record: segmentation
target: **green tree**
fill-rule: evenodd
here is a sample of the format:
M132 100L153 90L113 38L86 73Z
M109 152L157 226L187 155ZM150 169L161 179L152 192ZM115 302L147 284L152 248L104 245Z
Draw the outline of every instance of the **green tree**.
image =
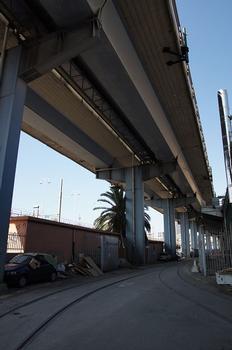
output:
M98 218L94 222L95 228L120 233L124 238L126 231L126 206L125 193L122 187L114 185L112 185L109 191L101 194L102 199L100 199L97 201L109 205L107 206L103 206L94 208L94 210L103 210ZM144 224L145 234L150 231L151 227L150 226L150 216L146 211L148 210L147 206L144 206Z

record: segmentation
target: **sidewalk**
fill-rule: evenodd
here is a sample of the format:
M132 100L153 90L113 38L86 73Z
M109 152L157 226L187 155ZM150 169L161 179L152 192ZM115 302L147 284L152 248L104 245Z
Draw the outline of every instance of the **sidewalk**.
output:
M192 273L191 270L193 264L193 260L191 259L192 260L187 260L181 264L183 264L180 274L181 277L190 283L198 287L206 290L210 292L221 296L223 295L227 297L232 298L232 286L226 285L218 285L216 282L216 277L214 276L204 276L200 273Z

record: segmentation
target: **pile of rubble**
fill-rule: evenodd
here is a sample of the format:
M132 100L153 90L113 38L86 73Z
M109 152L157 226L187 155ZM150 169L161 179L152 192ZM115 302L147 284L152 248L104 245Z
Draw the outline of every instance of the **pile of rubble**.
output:
M79 262L80 263L73 263L68 265L68 268L71 272L79 274L86 276L92 276L96 277L101 275L103 274L102 270L98 267L91 257L87 256L82 256Z

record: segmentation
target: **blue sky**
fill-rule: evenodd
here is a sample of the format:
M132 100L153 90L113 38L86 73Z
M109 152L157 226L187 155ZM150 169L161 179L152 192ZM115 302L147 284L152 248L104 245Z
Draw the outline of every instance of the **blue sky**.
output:
M187 0L178 0L177 2L181 24L187 28L191 72L197 97L208 153L210 164L213 170L214 184L217 195L224 194L226 188L220 126L217 102L217 89L226 88L230 96L232 82L231 77L231 61L232 53L230 41L232 4L232 0ZM106 191L109 187L106 181L96 180L93 174L22 132L21 135L14 193L12 206L13 210L33 211L33 206L39 205L42 215L56 216L58 212L60 178L64 178L62 217L68 219L78 221L82 224L91 224L98 213L92 210L101 193ZM152 227L155 232L163 230L161 215L156 213L152 210Z
M206 142L209 160L212 167L215 191L217 195L223 195L225 191L226 185L220 124L217 101L217 91L223 88L227 89L229 96L229 101L232 100L232 65L231 32L231 24L232 0L224 0L220 1L216 0L178 0L177 2L179 15L182 26L187 28L191 72L197 97L204 134Z

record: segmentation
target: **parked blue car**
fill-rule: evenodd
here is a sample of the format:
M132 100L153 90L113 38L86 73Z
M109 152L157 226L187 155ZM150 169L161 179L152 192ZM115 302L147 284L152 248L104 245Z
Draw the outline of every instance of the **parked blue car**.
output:
M57 272L55 266L53 263L54 260L52 256L48 254L38 253L26 253L17 255L10 260L8 264L5 265L5 270L4 279L8 286L15 286L24 287L30 283L44 281L54 281L57 276Z

